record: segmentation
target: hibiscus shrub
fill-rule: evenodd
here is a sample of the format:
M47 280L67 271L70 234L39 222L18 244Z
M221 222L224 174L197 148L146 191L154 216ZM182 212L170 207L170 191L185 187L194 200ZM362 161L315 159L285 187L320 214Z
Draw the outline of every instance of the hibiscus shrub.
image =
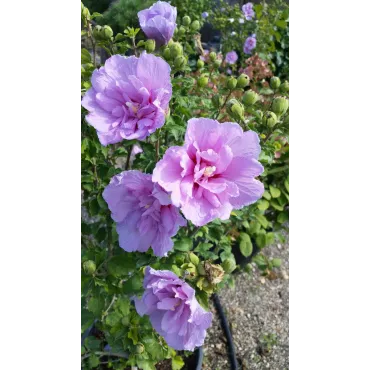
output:
M236 64L235 55L224 56L203 49L199 33L204 16L194 20L187 16L178 17L176 8L165 2L158 2L137 14L141 28L128 28L115 35L109 25L97 26L93 20L95 16L82 4L83 49L81 53L82 63L82 147L82 367L124 369L131 365L145 370L154 369L158 361L171 361L173 370L184 367L184 358L202 344L213 319L208 306L209 296L225 286L233 286L233 273L242 270L250 271L254 262L263 275L269 276L281 264L279 260L265 257L262 249L277 240L284 240L281 230L287 226L289 201L288 156L288 82L265 73L271 64L257 55L249 55L253 62L237 61L242 73L235 68L231 75L226 75L230 65ZM103 49L109 56L103 64L99 62L97 49ZM248 8L245 17L252 17L253 8ZM253 54L255 49L248 47L248 54Z

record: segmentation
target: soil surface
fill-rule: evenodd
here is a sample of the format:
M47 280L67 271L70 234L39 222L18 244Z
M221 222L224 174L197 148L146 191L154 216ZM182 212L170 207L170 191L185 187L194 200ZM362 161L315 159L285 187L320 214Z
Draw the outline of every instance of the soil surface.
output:
M289 254L289 244L287 236L287 242L283 244L278 244L265 248L264 253L267 257L281 258L282 262L281 267L276 269L276 274L269 279L261 276L256 266L251 274L240 273L235 276L235 289L225 289L219 293L220 300L231 327L237 357L241 370L250 370L254 369L263 370L267 369L276 370L282 370L289 369L289 266L288 258ZM229 370L230 366L227 351L226 339L223 334L216 311L212 305L212 311L214 315L212 327L208 329L204 349L205 356L202 370Z

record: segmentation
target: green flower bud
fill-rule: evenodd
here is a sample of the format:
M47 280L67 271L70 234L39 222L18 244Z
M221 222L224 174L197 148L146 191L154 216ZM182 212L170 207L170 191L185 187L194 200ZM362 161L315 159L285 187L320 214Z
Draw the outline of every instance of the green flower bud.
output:
M231 99L227 102L226 107L226 109L229 115L233 118L237 120L244 120L244 106L236 99Z
M145 348L143 344L139 343L135 346L135 352L138 354L140 354L144 352L145 350Z
M192 252L190 252L189 255L190 262L196 266L199 264L199 259L197 255L196 255Z
M81 9L82 17L86 19L90 19L90 13L88 8L83 5L83 3L81 3Z
M221 66L222 62L222 60L216 60L214 63L215 68L219 68Z
M227 81L227 88L231 90L235 89L236 85L237 87L237 82L236 78L232 77L229 77Z
M180 43L176 42L174 42L170 47L170 52L172 59L176 59L175 58L182 55L183 53L183 49Z
M269 127L270 128L274 127L277 122L277 117L275 113L273 112L268 111L264 114L263 119L263 123Z
M178 31L178 36L181 37L184 35L185 35L186 31L186 29L182 26L181 25Z
M106 40L110 40L113 35L113 31L111 27L107 25L104 25L101 32L102 34L102 38Z
M217 58L217 56L215 52L211 52L209 55L209 57L210 61L215 62Z
M168 47L166 48L165 49L163 53L163 56L166 61L169 61L171 58L171 53L169 48Z
M189 16L185 15L182 19L182 21L183 25L188 26L191 24L191 18Z
M281 264L282 260L278 258L273 258L271 261L271 263L273 267L277 267L277 268L281 266Z
M272 111L278 115L283 115L287 110L289 106L289 100L284 97L278 97L274 99L272 103Z
M145 42L145 50L149 53L153 52L155 49L156 45L155 40L151 39L150 39Z
M236 263L235 258L229 258L224 261L223 261L222 265L221 265L223 269L226 273L230 273L235 270L236 266Z
M242 99L243 104L247 106L255 104L258 101L259 97L257 93L252 90L248 90L244 95Z
M280 77L272 77L270 81L270 84L271 88L275 90L278 89L281 83L280 79L278 78Z
M201 88L207 86L207 85L209 81L209 80L207 76L203 76L199 78L197 82L197 85Z
M199 30L201 26L200 27L200 22L197 20L196 20L192 22L190 28L192 29L190 30L197 31Z
M289 90L289 83L288 81L284 81L280 86L280 91L283 92L288 92Z
M168 41L167 46L170 47L174 42L172 38Z
M180 70L184 68L186 64L186 58L183 56L179 56L175 58L174 65L177 69L181 69Z
M197 68L200 69L204 67L204 61L200 59L198 59L197 64Z
M177 27L176 27L174 31L174 36L176 37L178 35L178 31L179 31Z
M92 275L96 270L96 265L94 261L90 260L83 262L83 266L84 272L88 275Z
M213 106L217 109L221 106L223 101L222 97L218 95L215 95L211 98Z
M94 27L93 32L93 37L97 40L101 40L101 35L102 27L99 25L98 25Z
M248 75L244 74L242 74L238 77L237 82L237 87L239 88L243 88L249 85L250 80Z

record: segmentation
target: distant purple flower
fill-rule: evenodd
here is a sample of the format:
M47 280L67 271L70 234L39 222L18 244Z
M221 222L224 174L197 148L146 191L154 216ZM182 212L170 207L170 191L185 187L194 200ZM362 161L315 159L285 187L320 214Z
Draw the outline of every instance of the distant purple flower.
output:
M229 68L226 70L227 74L231 75L232 74L232 70Z
M206 334L206 330L210 327L212 320L212 313L204 310L199 304L195 297L195 290L171 271L163 270L157 271L148 266L145 271L144 283L143 284L145 291L141 299L135 298L135 304L137 312L140 316L149 315L153 327L165 340L168 345L176 350L183 350L194 351L195 348L203 345Z
M218 218L222 220L228 219L233 208L238 209L251 204L260 199L264 191L264 185L254 178L263 172L263 166L257 161L261 150L258 135L252 131L243 132L242 128L236 123L226 122L221 124L217 121L205 118L194 118L189 120L186 133L184 146L173 146L167 150L162 160L157 163L153 173L153 181L158 183L166 190L170 192L173 204L180 207L185 217L197 226L202 226Z
M149 8L138 12L139 22L142 29L146 36L150 39L154 39L159 47L160 46L167 44L172 37L174 33L176 27L177 9L166 2L158 1Z
M202 18L206 19L204 18L206 18L210 15L209 14L208 12L204 12L201 14Z
M242 10L247 20L252 20L252 19L255 15L255 13L253 9L253 3L250 3L250 2L244 5L243 4Z
M134 144L132 148L132 149L129 162L130 162L130 165L132 165L135 159L136 155L142 153L143 151L141 147L139 145L135 144Z
M98 136L102 145L117 143L124 139L129 140L135 139L142 140L163 126L170 99L172 95L172 89L169 65L163 59L144 52L139 58L133 57L124 57L120 55L115 55L106 60L104 67L94 70L91 80L92 86L86 93L82 101L82 106L90 112L86 117L86 121L97 130Z
M207 61L208 60L210 51L206 49L204 49L203 55L202 55L198 58L204 61Z
M157 184L153 184L151 175L142 173L139 171L125 171L111 178L110 184L105 189L103 193L103 197L107 203L112 214L111 215L116 224L117 232L119 236L119 244L121 248L128 252L138 251L141 252L146 252L151 246L155 255L159 257L164 257L173 246L172 236L175 236L180 226L185 226L186 222L180 214L178 209L171 203L170 195Z
M246 39L243 49L244 53L249 54L251 54L252 50L256 47L256 35L254 34L252 35Z
M235 64L238 59L238 57L237 53L233 50L233 51L228 52L226 55L225 59L226 63L231 64Z

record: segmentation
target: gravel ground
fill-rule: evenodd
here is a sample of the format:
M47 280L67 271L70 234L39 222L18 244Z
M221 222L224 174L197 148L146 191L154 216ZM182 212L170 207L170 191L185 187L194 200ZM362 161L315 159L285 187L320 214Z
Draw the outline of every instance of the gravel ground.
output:
M282 259L281 267L276 270L276 275L270 279L262 277L256 267L251 275L243 273L236 275L235 290L225 289L219 293L220 300L231 326L237 358L240 365L239 369L246 370L259 369L284 370L289 368L289 276L289 245L287 237L287 243L274 245L265 249L266 256ZM227 353L226 339L223 334L217 314L212 306L214 318L212 327L208 330L204 348L205 356L203 364L203 370L225 370L230 369Z

